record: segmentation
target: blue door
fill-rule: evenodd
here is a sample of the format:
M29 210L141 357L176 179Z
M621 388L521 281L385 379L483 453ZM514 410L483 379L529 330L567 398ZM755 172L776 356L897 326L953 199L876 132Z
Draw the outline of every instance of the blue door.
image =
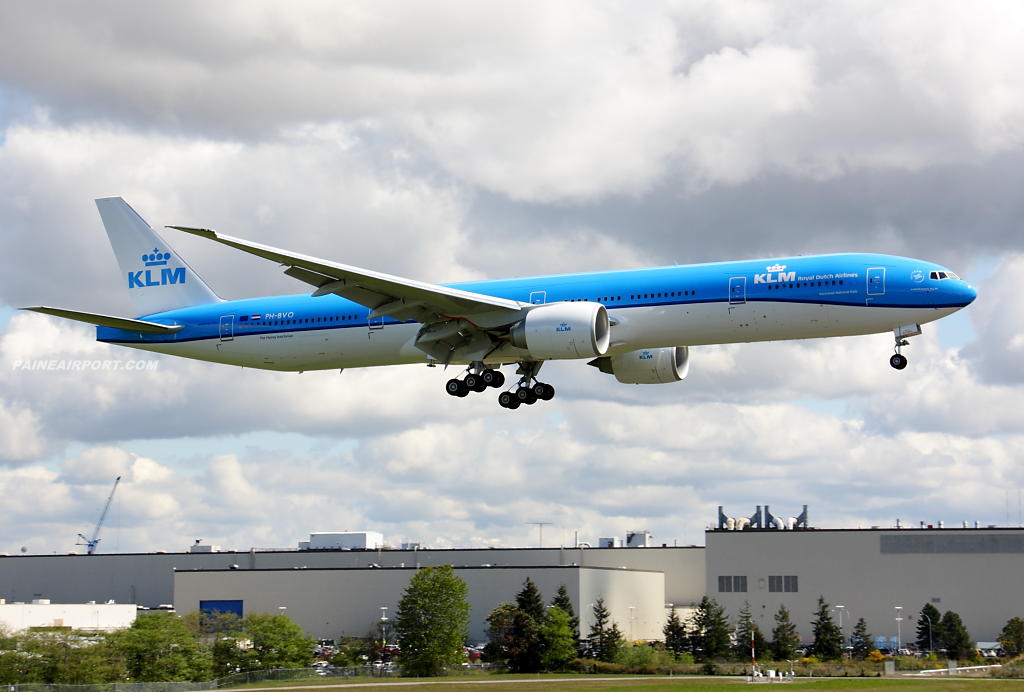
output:
M730 305L745 304L745 299L746 277L733 277L729 279L729 301Z
M867 271L867 295L883 295L885 292L885 268L869 268Z

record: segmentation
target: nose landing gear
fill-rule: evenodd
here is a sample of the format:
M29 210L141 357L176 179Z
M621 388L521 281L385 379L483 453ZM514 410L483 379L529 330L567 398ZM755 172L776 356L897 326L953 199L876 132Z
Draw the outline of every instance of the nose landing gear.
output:
M908 345L907 337L915 336L921 334L921 325L913 324L894 328L895 347L894 345L895 354L890 358L890 364L894 369L901 370L906 369L909 360L901 353L901 348Z

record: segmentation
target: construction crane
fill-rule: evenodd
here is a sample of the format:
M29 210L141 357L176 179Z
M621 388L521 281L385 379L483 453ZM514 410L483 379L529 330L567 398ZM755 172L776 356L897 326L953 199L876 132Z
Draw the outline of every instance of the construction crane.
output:
M87 546L87 555L93 555L99 542L98 536L111 504L118 485L122 477L117 477L112 490L109 496L95 528L91 540L80 533L79 538L85 542L76 543L76 545L83 545Z

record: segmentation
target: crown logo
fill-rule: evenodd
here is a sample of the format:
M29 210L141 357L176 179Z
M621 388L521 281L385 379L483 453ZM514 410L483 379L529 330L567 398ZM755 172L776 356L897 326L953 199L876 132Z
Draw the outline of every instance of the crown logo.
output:
M167 264L167 260L171 257L171 253L162 253L155 247L153 253L141 255L146 267L153 266L162 266Z
M775 264L766 268L768 272L777 272L782 271L786 269L786 265Z

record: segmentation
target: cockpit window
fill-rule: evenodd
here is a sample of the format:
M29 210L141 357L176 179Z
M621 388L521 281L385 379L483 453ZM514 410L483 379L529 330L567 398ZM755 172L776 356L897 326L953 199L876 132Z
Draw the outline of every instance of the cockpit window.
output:
M933 280L958 279L960 278L952 272L946 271L930 271L929 278Z
M938 272L934 271L931 271L929 277L932 280L937 280L939 279Z
M952 272L946 272L948 278L955 279L959 280L959 276Z

